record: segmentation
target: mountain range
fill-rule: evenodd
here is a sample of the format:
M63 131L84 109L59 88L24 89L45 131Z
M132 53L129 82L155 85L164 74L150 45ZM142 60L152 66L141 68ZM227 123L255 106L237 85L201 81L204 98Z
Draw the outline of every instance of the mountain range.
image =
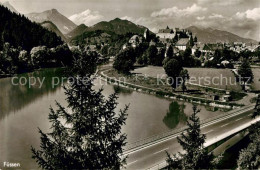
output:
M50 48L55 47L64 43L54 32L51 32L44 28L40 25L36 23L29 20L29 19L22 15L18 15L17 13L12 12L7 8L1 5L0 6L0 49L2 48L4 43L8 43L12 46L18 48L16 47L20 47L25 50L30 51L33 47L40 46L46 46Z
M116 18L110 21L103 21L89 27L84 24L78 26L69 19L60 13L56 9L52 9L43 12L37 13L30 13L25 15L31 20L41 24L41 25L54 32L64 40L66 40L65 36L69 39L72 39L87 32L91 32L99 30L107 32L113 32L119 35L122 35L130 32L137 34L143 34L146 27L134 24L133 22ZM211 28L200 28L195 26L191 26L185 29L189 30L194 34L192 35L197 37L199 42L205 43L230 42L258 43L255 40L247 38L243 38L235 34L225 31L215 29ZM18 11L8 2L1 4L6 7L13 12L18 13ZM49 21L51 22L44 22Z
M3 5L3 6L7 8L12 12L14 12L18 14L19 12L7 1L1 4Z
M39 23L41 23L45 21L50 21L57 26L57 27L63 34L67 34L68 33L77 27L78 26L66 17L60 13L55 9L51 9L40 13L31 13L24 15L26 16L32 21Z
M67 41L66 37L65 37L57 27L57 26L50 21L45 21L40 24L40 25L45 28L48 29L48 30L53 32L60 37L61 37L61 38L65 43Z
M225 42L229 43L236 42L251 43L256 44L257 42L256 40L245 38L243 38L239 36L229 32L215 29L211 28L200 28L195 26L191 26L187 28L185 28L191 31L193 35L197 37L199 42L206 43L214 43L221 42L221 43Z
M127 20L123 20L118 18L115 19L108 22L104 21L98 23L90 27L85 26L87 25L82 24L77 27L67 35L70 39L74 39L73 38L83 34L83 33L100 30L105 31L113 32L120 35L125 34L129 32L137 34L143 34L146 27L141 26L133 23ZM204 43L215 43L224 42L229 43L236 42L251 43L255 44L259 43L255 40L247 38L244 38L230 32L211 28L200 28L195 26L191 26L187 28L185 28L189 30L194 34L192 35L197 37L199 42Z
M106 22L108 21L103 21L96 24L92 26L87 28L86 31L94 31L98 30L107 31L115 32L115 33L120 35L121 34L125 34L130 32L133 33L139 34L143 34L146 28L146 27L134 24L133 22L127 20L123 20L118 18L114 18L116 19Z
M65 35L69 38L72 38L82 34L86 31L88 27L84 24L82 24L78 26L73 30L67 34Z
M137 25L127 20L123 20L118 18L113 19L115 20L107 21L103 21L96 24L90 27L85 26L87 25L82 24L77 27L72 31L66 35L70 40L75 40L83 37L87 38L88 36L99 35L97 34L91 34L97 31L100 31L104 33L104 32L110 35L114 34L119 35L126 35L127 33L136 34L140 34L142 35L147 28L143 26Z

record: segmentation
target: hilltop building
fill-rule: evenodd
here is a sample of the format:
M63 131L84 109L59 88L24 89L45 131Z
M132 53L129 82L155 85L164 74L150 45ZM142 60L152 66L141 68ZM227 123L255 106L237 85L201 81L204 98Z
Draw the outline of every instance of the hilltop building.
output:
M176 36L176 32L174 32L174 30L169 28L167 25L166 29L159 29L159 32L155 35L161 39L172 39Z
M193 34L189 31L184 29L180 29L178 28L172 29L167 26L166 29L159 29L158 34L157 32L156 36L159 37L160 41L166 43L168 43L172 41L172 42L176 42L182 38L190 38L192 35Z

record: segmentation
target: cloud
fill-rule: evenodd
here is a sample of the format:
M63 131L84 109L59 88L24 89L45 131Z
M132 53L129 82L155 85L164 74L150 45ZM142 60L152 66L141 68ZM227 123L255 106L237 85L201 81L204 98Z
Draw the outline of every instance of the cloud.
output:
M195 22L192 22L193 25L203 27L211 27L216 29L228 31L236 34L243 37L250 38L258 40L260 40L260 32L259 30L260 26L259 22L255 22L260 20L259 13L259 9L255 8L253 9L249 9L243 12L238 12L230 16L223 15L214 13L210 15L202 20L197 19Z
M253 8L255 9L248 10L244 12L238 12L236 13L236 17L240 19L246 19L244 18L255 20L255 21L260 20L260 8Z
M179 8L175 6L171 8L166 8L159 10L161 11L156 11L151 14L151 17L165 17L182 16L186 16L191 15L202 12L202 11L206 11L208 9L197 5L198 4L194 4L191 6L183 9L179 9Z
M95 24L105 18L103 17L105 16L101 15L98 11L92 11L88 9L80 13L76 14L73 15L68 18L73 21L75 23L79 25L79 24L83 24L83 23L88 26L90 26L94 24Z
M223 19L224 18L223 15L214 13L207 18L212 19Z
M121 12L122 10L123 9L117 8L113 10L116 12Z
M224 6L231 5L235 5L239 4L244 3L244 0L197 0L198 4L201 5L208 5L208 4L216 6Z
M238 10L233 12L227 13L220 13L222 12L217 10L213 11L193 4L192 6L183 9L176 7L168 8L164 8L160 10L151 13L150 17L143 17L137 18L129 16L125 16L120 19L126 19L137 24L145 26L156 33L158 29L166 27L168 25L172 27L186 28L193 25L206 28L209 27L216 29L227 31L234 33L242 37L250 38L260 40L260 21L259 8L253 7L254 8L249 8L243 12L237 12ZM201 11L197 10L201 8ZM185 19L182 18L185 17Z
M195 18L198 20L204 20L205 18L205 16L201 16L200 18L199 16Z
M137 19L132 18L134 17L125 16L123 17L119 18L123 20L127 20L133 22Z

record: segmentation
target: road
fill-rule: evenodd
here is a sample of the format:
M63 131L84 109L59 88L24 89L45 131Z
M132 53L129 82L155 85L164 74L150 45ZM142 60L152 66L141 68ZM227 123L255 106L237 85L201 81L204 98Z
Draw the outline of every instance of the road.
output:
M159 141L155 144L145 147L141 148L137 150L130 151L126 154L128 155L126 169L157 169L165 163L166 154L165 151L167 151L172 154L177 152L182 151L181 147L177 141L177 135L171 137L164 140ZM222 139L247 127L251 124L257 120L252 120L251 117L253 110L253 106L245 110L238 111L237 114L232 116L233 117L228 117L223 120L216 121L209 123L205 126L201 128L202 133L207 137L205 146L208 146Z

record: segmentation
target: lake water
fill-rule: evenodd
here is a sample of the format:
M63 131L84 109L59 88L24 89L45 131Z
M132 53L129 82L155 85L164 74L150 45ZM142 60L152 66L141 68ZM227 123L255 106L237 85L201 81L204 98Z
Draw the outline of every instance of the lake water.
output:
M26 85L12 85L12 78L0 79L0 164L0 168L3 167L3 162L16 162L20 163L22 169L26 169L39 168L35 162L31 157L31 146L39 147L40 141L38 130L38 126L43 132L48 132L51 124L48 122L49 106L55 106L55 100L61 103L61 105L66 106L64 90L59 84L53 88L51 81L53 76L61 77L62 75L60 69L46 69L44 70L18 76L21 77L37 77L41 79L46 78L41 88L39 88L41 84L38 82L31 88ZM192 111L192 105L188 103L179 102L166 99L121 88L119 91L119 104L117 110L123 109L126 104L130 104L126 124L122 129L123 132L127 134L127 140L129 143L149 137L154 135L158 135L171 129L178 128L184 125L188 115L190 115ZM215 116L222 113L221 111L211 111L203 106L198 107L202 110L199 114L200 118L204 119ZM107 96L115 91L116 87L112 85L104 85L103 95ZM99 83L96 83L95 89L98 89L102 87Z

